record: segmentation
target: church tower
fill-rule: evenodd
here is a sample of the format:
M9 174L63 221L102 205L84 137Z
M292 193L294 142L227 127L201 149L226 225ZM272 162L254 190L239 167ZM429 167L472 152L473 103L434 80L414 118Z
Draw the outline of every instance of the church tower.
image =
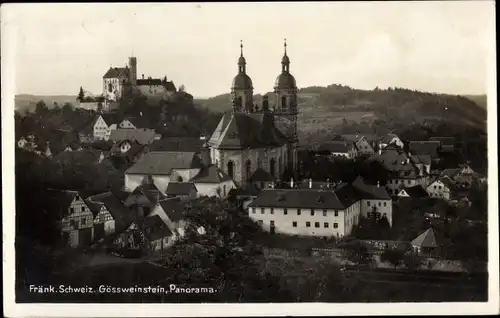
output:
M246 60L243 55L243 44L241 41L240 46L241 53L238 62L238 74L234 77L231 89L231 100L233 107L233 112L251 112L253 107L253 86L251 78L246 74Z
M284 54L281 63L281 73L276 79L274 87L274 92L276 100L276 104L274 108L275 122L276 127L289 139L288 152L287 150L288 168L295 174L298 167L298 162L297 149L298 145L297 126L297 117L298 113L297 100L297 88L295 78L290 73L290 60L287 54L287 44L285 38L284 45Z
M129 69L129 83L133 85L136 85L137 75L137 58L135 57L129 57L129 61L128 65Z

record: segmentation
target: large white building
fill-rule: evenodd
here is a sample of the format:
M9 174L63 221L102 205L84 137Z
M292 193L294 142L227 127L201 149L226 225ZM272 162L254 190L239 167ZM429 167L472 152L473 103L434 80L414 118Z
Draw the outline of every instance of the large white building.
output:
M238 61L238 73L234 78L231 90L231 94L234 112L224 115L214 132L207 142L207 146L210 150L212 161L235 181L239 186L243 186L249 182L254 174L261 169L268 173L274 178L279 179L287 169L291 173L297 172L297 112L297 88L295 79L290 73L290 60L287 54L285 42L285 52L281 62L282 66L281 73L276 79L274 90L276 105L269 105L268 96L264 96L262 107L257 107L253 100L253 83L246 70L246 60L243 54L243 48L241 44L241 55Z
M248 211L249 217L260 224L264 229L273 233L280 233L292 235L332 237L339 238L349 235L355 225L359 223L361 217L379 219L385 217L392 227L392 200L385 189L377 185L369 185L359 178L351 184L345 184L335 189L265 189L249 204Z

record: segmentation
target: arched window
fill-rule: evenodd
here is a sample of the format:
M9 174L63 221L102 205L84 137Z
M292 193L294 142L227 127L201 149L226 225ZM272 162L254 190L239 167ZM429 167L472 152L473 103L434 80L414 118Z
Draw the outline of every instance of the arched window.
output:
M229 161L227 164L227 171L228 175L232 178L234 177L234 165L232 161Z
M273 157L270 161L270 174L274 177L275 177L276 167L276 162L274 158Z
M108 91L111 92L113 91L113 86L110 82L108 85Z
M248 160L246 162L246 176L247 180L249 180L251 176L251 162L252 161Z
M281 99L282 110L283 109L285 109L287 107L286 102L286 96L282 96Z

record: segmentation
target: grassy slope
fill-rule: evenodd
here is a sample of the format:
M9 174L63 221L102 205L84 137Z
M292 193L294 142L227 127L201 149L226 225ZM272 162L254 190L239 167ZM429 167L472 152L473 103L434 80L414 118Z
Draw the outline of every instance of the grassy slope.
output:
M53 107L55 101L59 106L67 102L69 103L76 104L76 96L70 95L52 95L48 96L38 95L20 94L15 96L15 109L22 112L26 110L34 111L37 101L44 100L46 104L49 108Z

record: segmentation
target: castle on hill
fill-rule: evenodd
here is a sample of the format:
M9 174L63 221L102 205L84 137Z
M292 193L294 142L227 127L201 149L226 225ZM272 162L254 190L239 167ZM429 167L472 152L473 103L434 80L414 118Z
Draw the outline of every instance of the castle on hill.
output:
M163 78L155 78L149 77L145 78L143 73L140 79L137 78L137 57L129 57L128 64L124 67L115 67L111 66L107 72L103 75L103 95L105 103L104 107L107 109L114 108L111 106L121 99L121 98L130 94L139 93L148 98L152 98L165 99L177 92L176 88L173 81L168 81L166 76Z

